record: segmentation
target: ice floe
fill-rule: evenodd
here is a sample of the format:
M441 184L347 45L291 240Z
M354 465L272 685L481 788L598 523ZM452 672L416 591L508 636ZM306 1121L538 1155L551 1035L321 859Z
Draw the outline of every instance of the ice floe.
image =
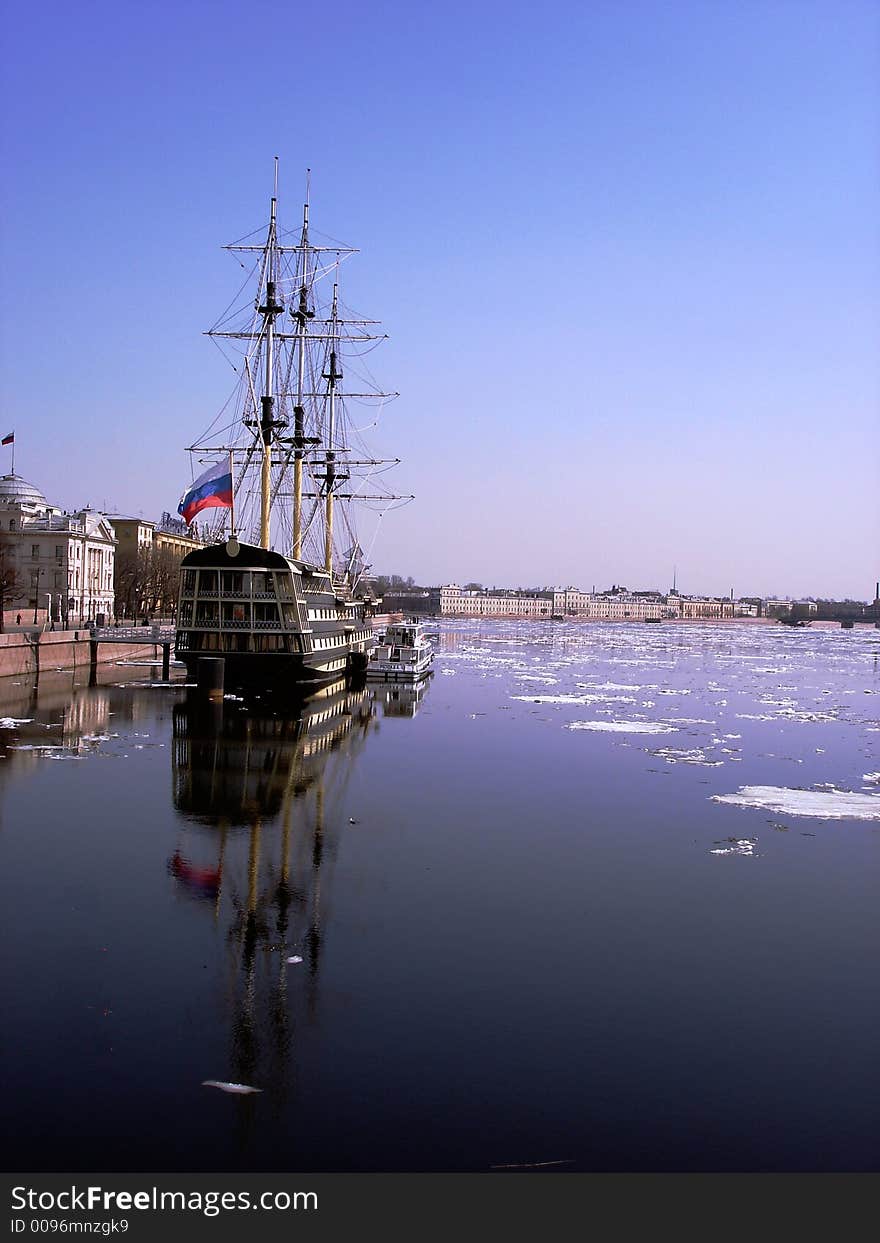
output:
M263 1090L252 1086L238 1083L212 1080L202 1081L202 1086L209 1086L230 1094L236 1094L240 1095L260 1093Z
M662 759L671 764L680 763L710 767L722 766L725 761L710 759L705 750L701 748L684 749L686 748L661 747L649 750L649 754Z
M593 721L578 721L569 723L566 727L571 730L590 730L600 732L617 732L655 734L678 732L674 727L659 722L637 721Z
M752 857L757 853L757 839L740 839L730 838L726 840L731 844L710 849L708 853L715 855L736 855Z
M544 704L575 705L582 706L599 702L612 702L635 703L634 699L624 696L611 696L598 694L570 695L563 694L561 695L519 695L511 696L512 700Z
M880 820L880 794L864 793L835 789L802 789L767 786L742 786L736 794L718 794L710 796L712 801L747 808L758 808L781 814L828 819L853 819Z

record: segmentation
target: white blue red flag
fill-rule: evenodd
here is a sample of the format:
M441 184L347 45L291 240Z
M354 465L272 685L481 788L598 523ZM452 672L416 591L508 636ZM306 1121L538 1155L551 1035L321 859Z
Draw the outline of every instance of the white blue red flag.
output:
M209 467L190 487L181 498L178 509L187 525L191 524L197 514L203 509L210 507L219 507L232 508L233 494L232 476L228 458Z

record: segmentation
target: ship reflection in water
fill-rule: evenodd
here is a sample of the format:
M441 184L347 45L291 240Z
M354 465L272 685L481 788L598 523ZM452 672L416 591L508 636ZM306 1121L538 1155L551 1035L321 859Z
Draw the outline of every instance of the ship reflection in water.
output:
M291 1056L295 1025L315 1014L333 867L342 834L354 824L340 812L354 761L382 715L414 716L425 688L377 687L354 689L341 680L316 693L293 715L274 712L258 699L207 703L194 692L173 708L173 801L184 826L167 866L180 894L200 902L225 931L229 952L222 1007L232 1020L227 1066L214 1070L213 1086L262 1088L269 1083L282 1100L292 1090L295 1067ZM240 1094L241 1122L250 1117L255 1098Z

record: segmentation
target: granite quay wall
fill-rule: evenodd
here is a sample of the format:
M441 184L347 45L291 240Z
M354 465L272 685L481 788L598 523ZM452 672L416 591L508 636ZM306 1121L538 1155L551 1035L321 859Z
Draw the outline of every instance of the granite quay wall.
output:
M33 675L45 671L88 669L90 664L90 639L88 630L42 631L35 629L0 634L0 677ZM127 659L155 659L161 662L161 645L125 645L107 642L98 644L98 664L110 664Z

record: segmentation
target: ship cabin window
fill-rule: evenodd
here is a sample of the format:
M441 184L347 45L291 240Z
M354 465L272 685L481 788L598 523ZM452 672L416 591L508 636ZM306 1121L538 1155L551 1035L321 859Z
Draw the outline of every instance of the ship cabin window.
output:
M198 604L197 612L196 616L197 624L201 625L216 624L218 617L218 607L216 602L210 601L200 600Z
M195 590L195 571L191 569L187 569L182 572L181 581L181 594L189 596L193 595Z
M244 574L240 571L223 571L221 575L221 586L223 593L228 594L240 595L243 591Z
M249 619L246 613L249 614L249 607L242 603L223 602L222 607L222 620L225 625L244 626L249 623Z
M298 622L295 607L288 606L283 609L284 626L290 628L297 628Z
M192 601L185 601L180 604L178 616L178 625L190 625L192 621Z
M264 623L278 624L278 612L275 603L258 603L254 605L254 618L255 622Z
M216 593L218 589L218 584L217 571L213 570L201 570L199 580L199 594Z
M251 585L254 595L269 594L273 593L272 580L271 575L265 572L259 571L255 571L250 574L251 580Z

